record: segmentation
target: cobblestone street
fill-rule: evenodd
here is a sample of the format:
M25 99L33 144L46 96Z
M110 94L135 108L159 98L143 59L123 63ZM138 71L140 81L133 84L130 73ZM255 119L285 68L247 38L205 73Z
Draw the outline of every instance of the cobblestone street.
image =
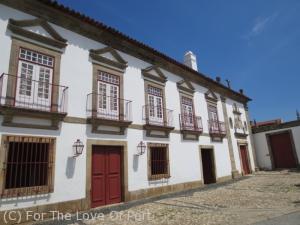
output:
M300 211L300 172L295 172L282 171L280 172L260 172L241 180L224 185L216 185L174 197L159 200L133 207L115 214L106 214L104 218L91 220L82 220L77 223L78 225L87 224L91 225L96 224L164 224L185 224L183 225L192 224L251 224L297 211Z

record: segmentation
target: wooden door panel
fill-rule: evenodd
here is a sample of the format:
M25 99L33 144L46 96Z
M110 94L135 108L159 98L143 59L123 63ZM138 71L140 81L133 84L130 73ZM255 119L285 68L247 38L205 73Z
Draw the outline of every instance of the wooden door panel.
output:
M100 206L105 205L106 200L105 197L105 177L103 176L94 176L92 182L92 187L93 185L92 192L92 207L96 207Z
M92 159L92 190L91 194L92 200L92 207L96 207L109 204L117 203L121 202L121 151L120 147L102 146L93 146Z
M92 159L92 207L95 207L105 205L105 175L106 167L105 163L106 160L105 151L102 151L100 147L95 146L94 148L93 146Z
M270 137L270 142L274 163L275 168L294 168L298 165L296 165L296 160L293 151L293 146L292 146L290 134L287 132L284 133L272 135Z
M117 174L113 175L108 175L107 180L107 187L106 200L107 204L119 203L121 200L121 193L120 186L121 188L120 180L120 176Z
M107 204L109 204L116 203L121 201L121 186L120 179L121 181L120 168L121 160L120 153L120 149L119 149L115 147L110 149L107 153L107 182L107 189L106 198Z
M249 164L248 156L247 151L247 147L245 145L241 145L240 147L240 151L241 159L242 169L245 175L250 174L251 172Z

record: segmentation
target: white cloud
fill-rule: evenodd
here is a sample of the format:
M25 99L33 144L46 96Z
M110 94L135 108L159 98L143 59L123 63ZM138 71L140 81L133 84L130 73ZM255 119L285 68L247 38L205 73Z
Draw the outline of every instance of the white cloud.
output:
M248 40L249 40L254 37L257 36L263 32L267 27L268 26L274 21L277 16L277 15L275 12L273 15L266 17L258 17L256 18L254 23L250 31L245 35L242 37L244 38Z

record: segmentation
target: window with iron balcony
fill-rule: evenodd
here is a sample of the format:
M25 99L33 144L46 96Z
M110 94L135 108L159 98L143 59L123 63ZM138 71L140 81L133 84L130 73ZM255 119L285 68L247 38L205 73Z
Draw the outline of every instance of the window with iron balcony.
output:
M3 73L0 77L0 109L5 117L5 121L2 125L13 125L11 117L16 115L20 116L24 115L35 118L35 117L53 120L53 124L49 128L54 129L58 129L57 121L61 121L66 116L67 112L68 87L60 85L56 83L57 79L55 71L55 57L25 48L21 47L15 60L17 65L16 74L9 74Z
M132 101L120 98L121 91L120 88L120 77L103 71L97 70L97 92L88 94L87 99L86 108L88 116L91 120L92 125L95 127L94 132L98 132L103 133L96 128L100 125L105 125L109 126L120 127L120 131L119 134L123 134L124 130L132 121L131 115L132 117L131 107Z
M143 106L143 120L145 121L146 125L150 125L164 127L172 127L173 125L173 111L164 107L164 98L162 90L159 88L149 85L147 91L148 104Z
M193 99L185 96L181 96L181 110L182 114L179 114L179 120L181 132L183 133L185 140L189 134L193 134L199 136L202 132L203 131L202 120L200 116L195 116L194 111L193 103ZM195 137L196 140L199 137Z
M215 106L209 105L208 108L209 115L208 126L209 132L211 136L215 136L222 137L226 136L226 134L225 123L220 121L219 120L217 109L217 107Z

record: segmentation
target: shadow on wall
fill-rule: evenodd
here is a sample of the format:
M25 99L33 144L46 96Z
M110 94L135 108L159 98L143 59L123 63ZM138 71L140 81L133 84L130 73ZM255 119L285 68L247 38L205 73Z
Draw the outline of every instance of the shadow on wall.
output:
M76 162L76 158L72 157L68 157L66 165L66 169L65 173L67 178L69 179L73 178L75 170Z
M138 170L139 160L139 156L134 154L133 157L133 170L136 172Z

